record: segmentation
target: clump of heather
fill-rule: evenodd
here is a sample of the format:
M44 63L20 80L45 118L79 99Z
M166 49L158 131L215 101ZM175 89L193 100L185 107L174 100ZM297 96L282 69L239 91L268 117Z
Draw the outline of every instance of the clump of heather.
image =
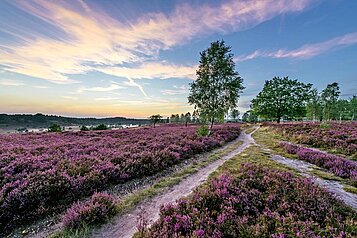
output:
M73 204L66 212L63 216L62 219L63 226L68 229L78 228L84 225L90 225L103 223L104 221L116 214L116 201L114 197L106 193L94 193L90 199L86 201Z
M136 234L136 237L260 237L353 237L357 236L356 224L357 226L356 212L342 204L326 191L316 186L307 178L296 177L292 173L269 169L249 164L243 164L239 172L235 174L224 174L212 180L204 187L199 188L187 198L182 198L174 204L168 204L162 207L159 220L147 229Z
M356 156L357 152L357 122L343 122L345 123L330 122L329 124L313 123L284 123L278 124L272 123L266 124L283 133L285 137L292 139L298 143L302 144L306 144L315 147L328 149L342 154Z
M2 232L9 231L18 225L56 211L63 211L74 201L90 195L95 191L103 190L110 185L125 182L129 180L154 174L182 161L196 154L212 150L238 137L240 133L239 125L235 124L216 125L210 137L199 137L196 133L197 126L161 126L157 128L143 128L132 130L73 132L38 134L23 134L0 135L0 237Z
M285 142L281 142L280 144L288 153L292 154L296 154L299 159L303 160L316 165L322 168L326 169L337 176L344 178L350 179L353 186L357 186L357 162L346 159L338 156L325 153L311 149L302 147L297 145Z

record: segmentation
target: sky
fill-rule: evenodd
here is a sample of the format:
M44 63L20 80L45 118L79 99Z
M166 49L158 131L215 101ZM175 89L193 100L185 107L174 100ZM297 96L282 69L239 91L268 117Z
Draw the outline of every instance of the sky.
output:
M199 1L190 0L122 0L118 1L82 0L1 0L0 5L0 113L40 113L82 117L99 117L120 116L145 118L153 114L168 116L174 113L193 112L187 101L190 84L196 79L195 72L199 62L199 53L209 47L211 42L222 39L232 47L237 70L244 81L245 89L239 100L238 109L243 112L249 109L250 102L263 87L265 81L277 76L290 78L313 84L320 92L328 83L339 82L342 98L348 98L357 93L357 0L245 0Z

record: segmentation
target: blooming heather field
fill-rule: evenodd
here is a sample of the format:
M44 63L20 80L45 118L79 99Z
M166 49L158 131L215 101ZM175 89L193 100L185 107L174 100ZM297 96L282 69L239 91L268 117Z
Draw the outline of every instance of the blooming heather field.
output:
M312 123L292 123L272 124L268 124L284 134L288 138L292 139L299 143L309 145L314 147L327 149L336 151L336 152L347 155L356 155L357 151L357 122L344 122L342 123L332 122L328 124Z
M129 130L65 133L29 134L23 135L17 134L0 136L0 230L5 230L27 220L41 216L57 209L63 209L79 198L91 195L95 191L104 189L110 184L121 183L131 179L156 173L195 154L211 150L238 137L240 130L239 125L223 125L214 127L212 137L200 137L196 135L196 127L163 126L156 128L146 128Z
M243 164L239 172L234 174L224 174L210 181L207 186L201 187L187 198L183 198L175 204L168 204L162 208L159 220L150 228L141 230L137 233L137 237L239 237L271 237L275 238L292 237L357 237L356 223L357 214L335 199L330 194L316 186L308 179L295 176L289 172L263 168L255 165Z
M308 162L316 165L322 168L326 169L337 176L342 178L346 178L350 180L351 185L357 187L357 162L350 160L334 155L325 153L311 149L302 147L297 145L285 142L281 142L280 144L288 153L297 155L298 159L304 160Z

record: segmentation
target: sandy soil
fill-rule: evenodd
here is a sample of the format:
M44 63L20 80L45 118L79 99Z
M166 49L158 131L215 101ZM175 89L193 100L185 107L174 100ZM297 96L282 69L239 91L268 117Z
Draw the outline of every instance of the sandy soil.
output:
M300 173L302 175L309 178L314 182L320 186L326 189L336 197L342 200L346 204L350 206L355 209L357 209L357 195L352 193L347 192L343 189L343 185L338 181L326 180L308 173L316 166L307 162L299 160L295 160L287 158L277 155L272 155L271 159L292 168L297 169Z

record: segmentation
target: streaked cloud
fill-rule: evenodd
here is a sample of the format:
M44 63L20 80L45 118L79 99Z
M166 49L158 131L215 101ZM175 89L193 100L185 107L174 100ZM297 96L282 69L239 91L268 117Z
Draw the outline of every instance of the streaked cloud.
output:
M195 79L195 71L198 66L182 66L168 63L164 62L146 62L136 67L98 67L97 70L104 73L121 77L129 78L134 79L151 79L155 78L159 79L176 78L186 78Z
M47 89L51 87L40 85L35 85L31 87L41 89Z
M74 2L35 0L33 1L17 1L13 3L28 13L51 25L64 34L54 37L39 35L35 31L24 34L17 32L18 26L11 26L6 31L17 39L16 43L1 45L0 49L1 53L0 64L4 66L5 70L47 80L56 83L74 83L75 81L68 77L72 74L84 74L88 72L100 70L113 75L130 78L128 82L134 86L135 82L133 80L141 78L165 78L178 77L193 78L193 66L179 66L159 61L155 63L146 61L158 58L160 50L169 49L177 45L185 44L193 38L215 33L227 33L251 28L278 15L303 11L316 1L310 0L272 0L250 1L229 1L217 6L213 5L203 4L199 7L186 4L178 5L170 14L158 13L152 13L144 15L129 23L123 23L111 17L103 11L98 10L92 11L91 6L83 1ZM121 67L121 63L139 63L138 67ZM136 85L141 91L146 94L140 85Z
M10 79L0 79L0 85L5 86L21 86L25 85L23 81L21 81Z
M106 87L80 87L77 91L77 93L90 92L107 92L114 91L116 90L126 88L115 83L112 83L112 84Z
M184 85L177 87L179 86L173 85L174 89L169 89L161 90L162 94L165 95L178 95L187 94L189 91L188 87L186 86L188 85Z
M112 101L120 99L119 97L98 97L100 98L95 98L96 101Z
M288 50L280 49L276 51L265 51L257 50L250 54L246 55L238 56L235 60L239 62L250 60L257 58L281 58L304 59L308 59L335 49L341 47L345 47L351 45L357 44L357 31L352 33L346 34L326 41L312 44L307 44L297 49L293 50Z
M67 100L78 100L78 97L70 96L63 96L61 97Z

